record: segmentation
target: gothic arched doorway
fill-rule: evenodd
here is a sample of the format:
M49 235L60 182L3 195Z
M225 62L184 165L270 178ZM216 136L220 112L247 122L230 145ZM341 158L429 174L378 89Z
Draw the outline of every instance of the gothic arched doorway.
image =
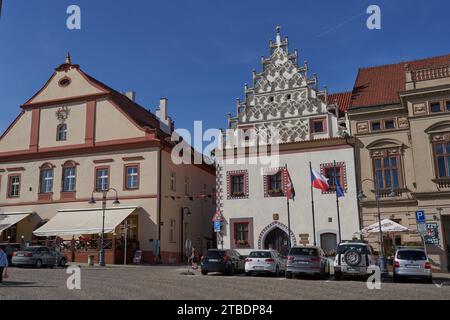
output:
M325 233L321 235L321 248L327 253L329 253L336 252L338 243L337 240L337 235L334 233Z
M277 250L280 254L284 256L288 255L289 249L289 243L288 234L279 228L274 228L273 230L269 232L265 238L264 243L264 248L267 249L272 249Z

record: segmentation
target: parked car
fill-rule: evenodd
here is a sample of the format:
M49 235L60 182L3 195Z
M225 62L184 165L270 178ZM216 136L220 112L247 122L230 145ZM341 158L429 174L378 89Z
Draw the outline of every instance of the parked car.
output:
M396 253L394 260L394 269L393 276L394 282L398 282L402 279L410 278L417 279L425 279L428 283L432 283L432 274L431 265L427 257L427 255L424 249L404 248L399 248Z
M339 281L345 276L360 277L365 277L369 276L368 269L371 265L376 265L377 260L370 245L366 241L356 240L344 241L338 245L337 254L334 261L335 279Z
M319 275L323 278L330 276L330 266L329 261L320 247L312 246L305 246L303 247L294 247L290 249L289 254L287 259L286 278L291 279L295 275L305 274L310 275Z
M260 250L251 252L249 256L245 261L245 271L247 276L251 276L253 274L266 273L274 275L278 277L280 274L285 272L286 268L286 262L285 258L281 256L279 252L275 250Z
M208 250L207 254L202 258L201 263L201 272L204 276L211 272L217 272L224 273L228 275L233 275L236 273L245 271L245 259L235 250Z
M17 243L2 243L0 246L6 254L8 259L8 263L11 264L11 260L14 252L19 251L22 249L22 245Z
M12 259L12 265L17 266L33 266L37 268L40 268L44 266L59 266L64 267L67 263L67 257L48 248L43 246L29 246L20 251L14 252Z

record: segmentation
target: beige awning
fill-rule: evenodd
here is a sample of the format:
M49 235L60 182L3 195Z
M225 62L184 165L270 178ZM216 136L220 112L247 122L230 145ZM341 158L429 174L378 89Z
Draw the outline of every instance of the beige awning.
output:
M4 230L8 229L19 222L32 214L32 212L21 212L19 213L12 213L0 214L0 235Z
M64 236L95 234L100 234L102 230L103 209L81 209L79 210L64 210L58 211L57 215L40 228L33 232L33 234L39 237ZM138 209L138 207L123 207L119 208L108 208L105 212L105 220L104 233L113 233L118 225L122 223L128 216Z

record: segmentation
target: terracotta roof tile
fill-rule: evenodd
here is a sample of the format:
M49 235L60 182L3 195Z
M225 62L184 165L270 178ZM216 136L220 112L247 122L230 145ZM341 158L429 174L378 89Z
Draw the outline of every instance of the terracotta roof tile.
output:
M358 74L353 91L351 104L351 108L381 105L396 104L400 103L399 92L406 90L405 65L409 65L411 70L416 70L439 67L443 66L450 65L450 54L448 55L440 56L394 64L365 68L360 68Z
M328 103L330 104L337 103L338 107L341 112L346 112L350 106L351 102L352 94L352 92L344 92L340 93L328 94Z

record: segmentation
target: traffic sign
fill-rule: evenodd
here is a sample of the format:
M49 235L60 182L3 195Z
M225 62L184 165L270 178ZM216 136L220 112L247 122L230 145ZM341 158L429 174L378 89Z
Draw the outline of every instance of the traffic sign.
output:
M216 233L220 232L221 230L221 221L214 221L214 229Z
M418 224L421 223L425 223L426 221L426 216L425 211L421 210L420 211L416 211L416 221Z
M427 224L422 222L418 223L417 222L417 227L419 234L423 237L424 237L429 234L428 233Z

